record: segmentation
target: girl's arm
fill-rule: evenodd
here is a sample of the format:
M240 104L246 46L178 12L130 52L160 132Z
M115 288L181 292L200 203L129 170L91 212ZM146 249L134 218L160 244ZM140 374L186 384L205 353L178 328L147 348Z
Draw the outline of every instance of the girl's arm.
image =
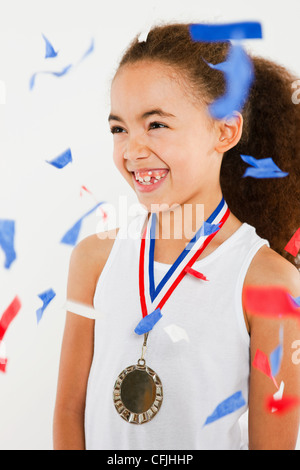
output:
M283 355L280 370L275 379L279 388L281 381L285 382L283 396L291 395L300 397L300 364L295 364L292 359L293 352L292 345L295 340L300 340L300 332L299 321L292 318L271 319L255 315L250 315L246 313L250 331L251 351L251 366L249 404L249 450L282 450L295 449L299 426L300 407L297 406L283 414L266 412L265 401L267 396L272 396L277 390L276 386L270 378L252 366L255 354L258 348L269 357L271 352L279 345L280 324L283 328ZM245 282L249 285L281 285L293 296L297 298L300 294L300 277L299 272L293 265L269 248L265 247L258 252L250 266Z
M53 425L53 442L55 450L85 450L84 419L85 403L87 383L93 355L94 320L67 311L62 346ZM93 299L97 281L112 247L113 239L101 240L95 235L85 239L76 246L71 255L67 291L67 300L93 306Z

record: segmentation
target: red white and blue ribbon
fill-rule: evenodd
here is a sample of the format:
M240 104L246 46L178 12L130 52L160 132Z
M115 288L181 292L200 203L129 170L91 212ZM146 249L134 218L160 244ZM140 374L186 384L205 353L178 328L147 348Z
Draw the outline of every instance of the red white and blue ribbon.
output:
M229 209L223 197L221 201L215 210L203 224L190 241L160 282L156 288L154 278L154 255L155 241L156 213L151 214L146 227L141 238L139 273L139 285L141 308L143 317L137 326L134 331L138 334L144 334L151 330L155 324L162 316L161 309L174 290L203 251L220 229L227 219L230 213ZM146 308L149 304L149 309Z

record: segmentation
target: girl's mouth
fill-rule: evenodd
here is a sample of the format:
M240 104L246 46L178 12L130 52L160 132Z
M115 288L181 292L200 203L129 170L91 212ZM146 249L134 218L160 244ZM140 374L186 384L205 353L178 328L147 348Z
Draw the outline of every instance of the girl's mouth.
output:
M150 192L155 190L159 188L164 182L169 171L168 169L152 169L148 170L143 170L132 172L133 181L136 189L141 192Z

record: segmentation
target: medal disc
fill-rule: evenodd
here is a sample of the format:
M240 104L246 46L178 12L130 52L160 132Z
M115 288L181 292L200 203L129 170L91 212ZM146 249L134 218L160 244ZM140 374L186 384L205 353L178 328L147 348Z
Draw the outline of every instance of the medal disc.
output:
M162 384L157 374L145 364L145 360L140 359L136 365L129 366L120 373L115 383L113 394L113 398L115 407L120 416L129 423L138 424L142 424L151 420L157 413L161 407L163 396L163 391Z

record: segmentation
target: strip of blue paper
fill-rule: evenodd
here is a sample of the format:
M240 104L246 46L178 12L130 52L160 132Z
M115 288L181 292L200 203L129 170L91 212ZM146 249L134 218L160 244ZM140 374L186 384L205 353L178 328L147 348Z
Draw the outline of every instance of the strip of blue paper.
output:
M274 162L272 158L257 159L252 156L245 155L241 155L242 160L252 166L247 168L243 176L244 177L250 176L256 178L273 178L286 177L290 173L283 172Z
M45 42L45 48L46 46L45 54L45 58L53 58L57 56L58 52L56 51L55 50L51 43L43 33L42 35Z
M135 331L135 333L139 335L144 334L150 331L154 326L162 317L161 310L158 308L152 312L144 317L142 319L138 324L134 331Z
M148 268L149 274L149 287L150 295L152 302L153 302L171 276L193 247L201 235L209 235L220 228L218 224L214 225L212 223L223 208L225 203L224 197L223 197L217 207L196 233L189 243L184 249L177 259L162 279L156 289L154 278L154 254L155 244L156 222L156 216L152 217L152 221L150 229L150 237L149 260L149 264Z
M56 294L52 288L38 295L38 297L42 300L43 304L43 306L36 311L37 322L38 324L43 315L44 311L51 301L56 295Z
M83 219L87 217L92 213L101 205L105 202L103 201L98 203L95 206L85 214L68 230L62 238L60 242L68 245L75 246L77 242L82 224Z
M72 154L70 149L65 150L62 154L50 161L46 160L46 162L59 169L61 169L65 167L68 163L72 162Z
M241 22L218 24L191 24L189 27L191 37L195 41L224 41L234 39L262 39L262 30L261 23L253 21L254 22Z
M9 269L11 265L16 258L16 254L14 246L15 232L15 220L0 219L0 245L5 255L5 261L4 268Z
M245 405L246 405L246 403L244 399L241 391L238 391L220 403L215 409L212 414L208 416L204 424L204 426L213 422L225 416L234 412Z

